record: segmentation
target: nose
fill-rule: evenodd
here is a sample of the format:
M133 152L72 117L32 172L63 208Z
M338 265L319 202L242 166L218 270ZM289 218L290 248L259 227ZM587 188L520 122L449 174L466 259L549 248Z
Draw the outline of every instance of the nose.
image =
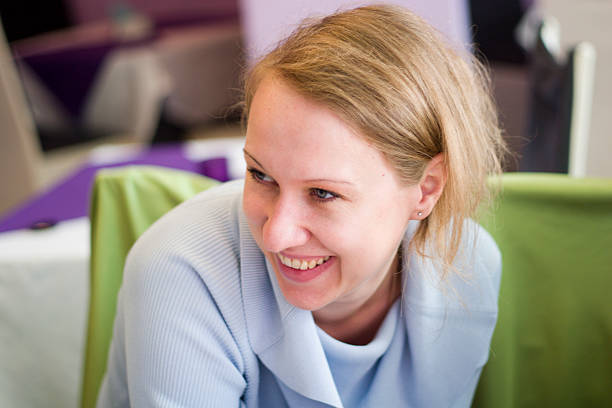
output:
M305 210L301 204L295 200L289 197L283 197L281 194L275 201L271 203L267 212L267 218L264 223L262 234L263 242L265 250L277 253L287 249L301 246L305 244L309 241L311 234L304 221L306 217L304 215Z

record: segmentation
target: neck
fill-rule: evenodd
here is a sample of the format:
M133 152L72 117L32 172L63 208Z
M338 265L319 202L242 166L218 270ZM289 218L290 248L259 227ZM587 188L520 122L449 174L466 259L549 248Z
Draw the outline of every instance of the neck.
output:
M373 294L360 305L349 307L340 306L336 309L324 313L316 310L313 314L316 324L329 335L343 342L355 345L364 345L372 341L392 305L401 293L401 275L399 266L400 262L399 256L396 256L391 265L385 277Z

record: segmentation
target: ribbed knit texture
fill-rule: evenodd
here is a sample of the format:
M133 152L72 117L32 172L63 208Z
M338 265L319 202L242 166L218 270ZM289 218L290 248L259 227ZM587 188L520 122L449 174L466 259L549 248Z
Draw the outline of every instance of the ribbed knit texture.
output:
M310 312L297 309L286 302L252 237L241 209L241 182L232 182L209 190L184 203L160 219L138 241L128 256L119 301L107 372L98 401L98 407L308 407L341 406L353 407L406 406L469 406L480 371L488 356L488 347L496 317L497 292L499 283L499 253L489 236L480 231L474 258L467 264L472 278L469 283L459 279L450 282L457 293L457 298L443 292L432 280L428 266L406 253L407 285L400 304L396 304L379 333L384 342L378 357L364 352L362 362L355 353L354 379L342 350L351 352L359 350L330 338L321 341ZM356 369L368 358L366 370Z

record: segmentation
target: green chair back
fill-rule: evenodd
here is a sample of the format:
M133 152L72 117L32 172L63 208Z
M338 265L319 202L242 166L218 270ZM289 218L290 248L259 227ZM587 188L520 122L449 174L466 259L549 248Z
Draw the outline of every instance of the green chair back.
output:
M134 166L101 170L96 176L91 199L90 213L91 225L90 302L81 402L83 408L94 407L102 380L105 373L109 348L112 336L118 290L121 284L124 264L127 253L138 237L156 220L178 204L217 183L213 180L196 174L166 168L149 166Z
M561 174L509 173L501 176L502 192L499 203L485 225L500 247L503 260L503 271L499 301L499 318L492 342L489 362L483 371L473 406L479 408L542 407L612 407L612 241L612 179L574 179Z

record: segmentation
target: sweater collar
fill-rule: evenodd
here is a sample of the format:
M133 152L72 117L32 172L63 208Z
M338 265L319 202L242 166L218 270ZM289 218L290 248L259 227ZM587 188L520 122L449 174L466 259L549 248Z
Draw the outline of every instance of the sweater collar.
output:
M240 213L240 237L241 275L245 314L249 339L252 348L264 365L279 379L292 390L308 398L340 408L342 404L322 347L311 312L297 308L286 301L279 287L273 271L252 236L245 215Z
M486 289L490 278L482 279L482 273L490 275L491 271L474 271L475 281L465 281L455 274L446 282L440 281L436 266L409 250L409 242L418 226L418 222L411 222L404 239L403 249L404 291L402 297L402 312L406 323L411 375L405 385L412 392L414 401L427 405L425 401L434 402L429 406L441 406L458 398L478 375L488 356L488 348L497 313L495 290ZM275 274L251 235L245 216L240 212L241 275L245 314L250 345L262 363L290 389L308 398L336 407L342 406L311 312L297 308L287 302L278 286ZM480 265L480 260L468 257L454 265L460 270L465 270L467 265ZM479 304L483 296L490 292L494 294L490 302ZM465 258L466 253L458 257Z

